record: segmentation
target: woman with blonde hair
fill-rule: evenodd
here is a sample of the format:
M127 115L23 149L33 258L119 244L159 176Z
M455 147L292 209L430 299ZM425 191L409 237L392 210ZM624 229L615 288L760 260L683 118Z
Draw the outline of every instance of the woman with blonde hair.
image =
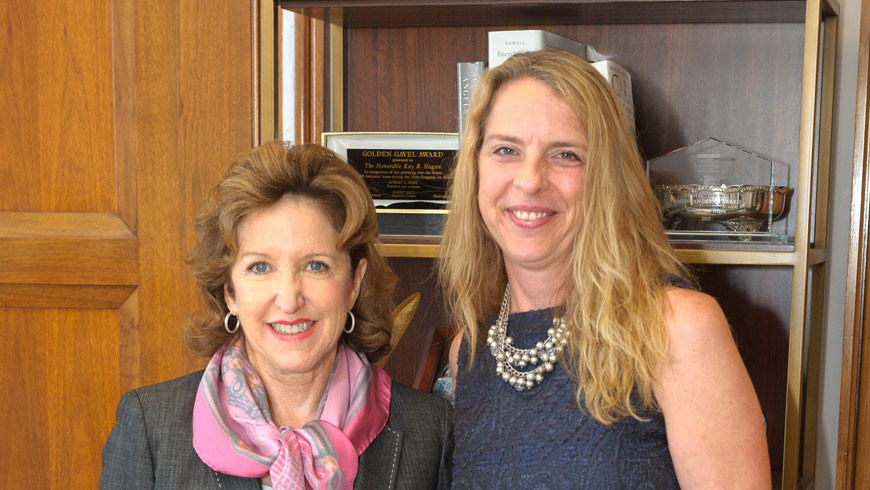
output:
M197 246L188 260L205 302L205 312L189 324L184 337L191 350L211 360L204 371L127 392L119 403L116 423L104 448L100 489L383 489L449 489L454 415L446 400L392 382L385 372L372 364L388 352L392 328L391 309L395 277L379 250L377 221L372 199L360 175L336 154L316 145L291 146L272 141L243 155L214 189L196 224Z
M659 207L646 178L643 163L617 95L590 64L564 51L546 50L516 55L482 75L471 102L449 196L450 208L441 248L440 272L454 320L461 330L450 351L455 383L456 439L453 488L770 488L771 477L761 408L720 307L712 298L693 289L660 224Z

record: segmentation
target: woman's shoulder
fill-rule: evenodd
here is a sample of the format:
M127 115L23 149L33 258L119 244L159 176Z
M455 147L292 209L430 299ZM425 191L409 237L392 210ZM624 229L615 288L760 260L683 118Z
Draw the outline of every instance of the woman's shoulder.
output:
M671 329L681 330L682 327L695 329L701 327L720 327L726 320L719 304L715 298L703 292L678 286L670 286L665 293L665 302L664 309L665 319Z
M395 381L391 383L391 410L394 403L401 407L414 407L448 409L451 407L450 403L445 399L437 395L419 390Z
M394 381L391 388L390 415L390 423L417 425L421 423L433 423L439 425L445 422L453 423L453 407L446 399L436 395L418 390Z
M180 377L153 384L140 387L132 390L140 395L158 396L165 393L173 393L186 392L191 390L195 391L199 384L203 374L202 370L180 376Z
M135 403L140 406L146 417L151 415L163 417L180 412L185 413L191 411L197 388L202 377L202 370L173 379L150 385L143 386L129 391L122 397L120 405Z
M732 363L739 362L739 357L733 358L736 351L735 343L728 320L716 299L703 292L679 288L671 288L666 292L664 313L668 331L670 367L683 366L669 377L680 381L685 376L697 374L699 366L708 366L715 358Z

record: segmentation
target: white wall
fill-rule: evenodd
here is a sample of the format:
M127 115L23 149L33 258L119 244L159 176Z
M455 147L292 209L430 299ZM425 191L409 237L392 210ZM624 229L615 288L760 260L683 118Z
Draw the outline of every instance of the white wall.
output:
M851 182L857 83L857 65L861 0L840 0L838 43L839 49L835 106L831 184L835 192L830 193L828 258L827 263L825 324L822 342L821 371L815 489L820 490L833 489L835 480L840 381L843 340L846 273L851 197Z

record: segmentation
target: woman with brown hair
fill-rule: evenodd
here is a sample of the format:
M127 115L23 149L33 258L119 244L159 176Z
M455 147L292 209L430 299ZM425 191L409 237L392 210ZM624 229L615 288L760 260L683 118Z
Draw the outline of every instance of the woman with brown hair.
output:
M214 189L196 224L198 244L188 261L205 301L206 311L187 326L184 339L193 351L211 359L204 371L125 393L118 406L117 422L103 450L102 489L153 488L181 489L212 488L290 489L449 488L453 411L443 399L393 383L385 372L372 364L386 354L391 336L391 295L396 279L379 251L374 205L361 177L333 152L313 144L294 147L273 141L243 155Z
M761 408L722 311L713 299L693 289L660 224L658 204L646 178L640 154L616 93L590 64L564 51L545 50L518 54L481 75L470 106L450 192L450 208L440 252L440 273L455 322L461 330L451 349L452 371L455 375L456 442L454 488L770 488L771 478Z

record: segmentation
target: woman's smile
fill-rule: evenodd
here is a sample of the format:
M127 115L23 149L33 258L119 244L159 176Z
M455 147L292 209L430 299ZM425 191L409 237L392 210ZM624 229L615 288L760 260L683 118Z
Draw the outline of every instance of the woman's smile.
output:
M306 321L287 322L285 321L274 322L269 324L279 340L292 341L298 341L303 340L314 333L315 322L310 320Z
M556 212L550 211L545 211L527 210L520 208L510 207L506 212L512 217L514 222L519 226L524 227L535 227L543 225L548 221L550 217L554 216Z

